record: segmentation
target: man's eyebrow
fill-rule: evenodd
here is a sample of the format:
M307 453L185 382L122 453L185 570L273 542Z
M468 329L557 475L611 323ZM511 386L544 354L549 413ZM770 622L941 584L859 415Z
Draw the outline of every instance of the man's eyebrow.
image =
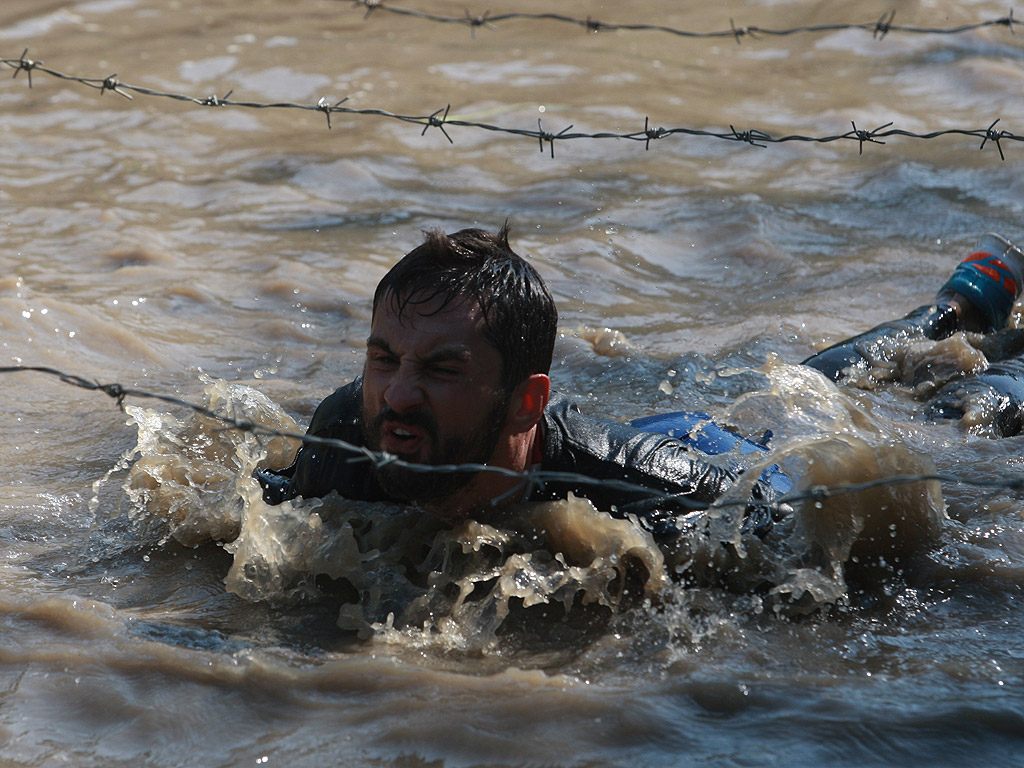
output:
M392 354L394 353L387 341L383 337L372 335L366 341L366 347L376 347L381 349L387 353Z
M472 358L469 349L462 345L453 344L448 346L442 346L421 358L421 362L425 364L434 364L442 362L467 362Z
M470 350L461 343L453 343L449 345L441 346L419 359L420 364L434 364L447 361L468 362L471 358ZM384 338L371 335L367 340L366 344L368 348L375 347L389 355L396 354Z

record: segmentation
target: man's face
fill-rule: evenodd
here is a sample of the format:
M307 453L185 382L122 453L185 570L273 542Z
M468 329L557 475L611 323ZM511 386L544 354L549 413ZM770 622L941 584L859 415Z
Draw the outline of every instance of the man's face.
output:
M421 464L486 463L491 458L504 426L509 400L499 385L502 361L498 352L484 339L481 312L476 302L456 302L432 315L438 304L408 305L400 318L394 301L386 296L375 312L368 341L363 386L363 421L368 447L393 454L407 462ZM378 480L387 492L399 499L425 501L442 499L470 483L475 473L419 472L388 465L377 470Z

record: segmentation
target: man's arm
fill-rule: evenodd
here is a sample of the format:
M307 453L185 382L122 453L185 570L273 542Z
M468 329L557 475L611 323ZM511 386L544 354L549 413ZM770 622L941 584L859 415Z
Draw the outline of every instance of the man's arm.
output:
M678 513L706 508L734 485L738 475L729 469L710 463L679 440L665 435L641 431L628 425L584 416L572 401L554 394L545 415L545 442L541 469L593 477L591 482L559 481L547 482L530 496L533 500L563 498L570 492L587 498L599 508L620 515L635 513L656 533L671 534L671 522ZM773 489L759 480L755 485L748 514L766 507L774 496ZM621 480L668 496L660 497L643 491L623 489L609 484L607 480ZM752 532L764 533L771 524L770 516L753 523Z

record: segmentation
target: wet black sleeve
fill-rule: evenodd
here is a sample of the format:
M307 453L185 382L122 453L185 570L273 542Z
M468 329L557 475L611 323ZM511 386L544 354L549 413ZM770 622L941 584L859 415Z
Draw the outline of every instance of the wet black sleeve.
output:
M804 360L801 364L817 369L833 381L840 381L853 370L866 370L871 360L880 356L879 351L895 340L919 335L932 340L940 340L948 337L958 330L957 313L951 305L939 305L926 305L914 310L901 319L881 324L863 333L840 342Z
M662 434L644 432L625 424L586 417L572 401L554 394L545 415L545 447L541 469L582 475L595 479L589 482L560 481L548 482L531 496L535 499L563 498L570 492L588 498L600 509L616 511L651 499L651 495L640 490L632 491L608 486L607 479L621 480L676 497L675 501L665 499L657 504L661 511L674 506L676 512L704 508L723 495L735 482L736 474L726 468L710 464L679 440Z
M321 497L335 490L344 497L357 500L376 501L383 497L373 480L370 463L358 453L340 447L303 443L290 466L282 470L260 470L256 475L264 490L263 497L267 503L275 504L300 496L306 498ZM362 379L358 379L340 388L321 402L314 413L307 431L307 435L341 440L355 446L362 446L364 442L361 418L362 402Z
M926 417L930 419L962 419L968 411L972 411L978 425L986 424L993 437L1011 437L1020 434L1024 428L1024 359L1010 359L994 365L977 375L955 380L942 387L931 400L926 411Z

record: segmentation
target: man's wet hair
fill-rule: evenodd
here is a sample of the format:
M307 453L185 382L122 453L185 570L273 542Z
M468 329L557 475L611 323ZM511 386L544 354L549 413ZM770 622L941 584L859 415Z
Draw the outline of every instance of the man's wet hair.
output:
M382 279L376 289L373 301L374 315L383 299L393 300L400 318L410 309L441 300L430 314L440 313L453 304L467 299L477 302L482 310L485 338L499 353L503 362L500 383L508 394L532 373L549 373L557 328L557 309L543 279L531 265L512 250L508 241L509 226L507 221L496 234L475 228L446 234L440 229L425 231L425 241L402 258Z

